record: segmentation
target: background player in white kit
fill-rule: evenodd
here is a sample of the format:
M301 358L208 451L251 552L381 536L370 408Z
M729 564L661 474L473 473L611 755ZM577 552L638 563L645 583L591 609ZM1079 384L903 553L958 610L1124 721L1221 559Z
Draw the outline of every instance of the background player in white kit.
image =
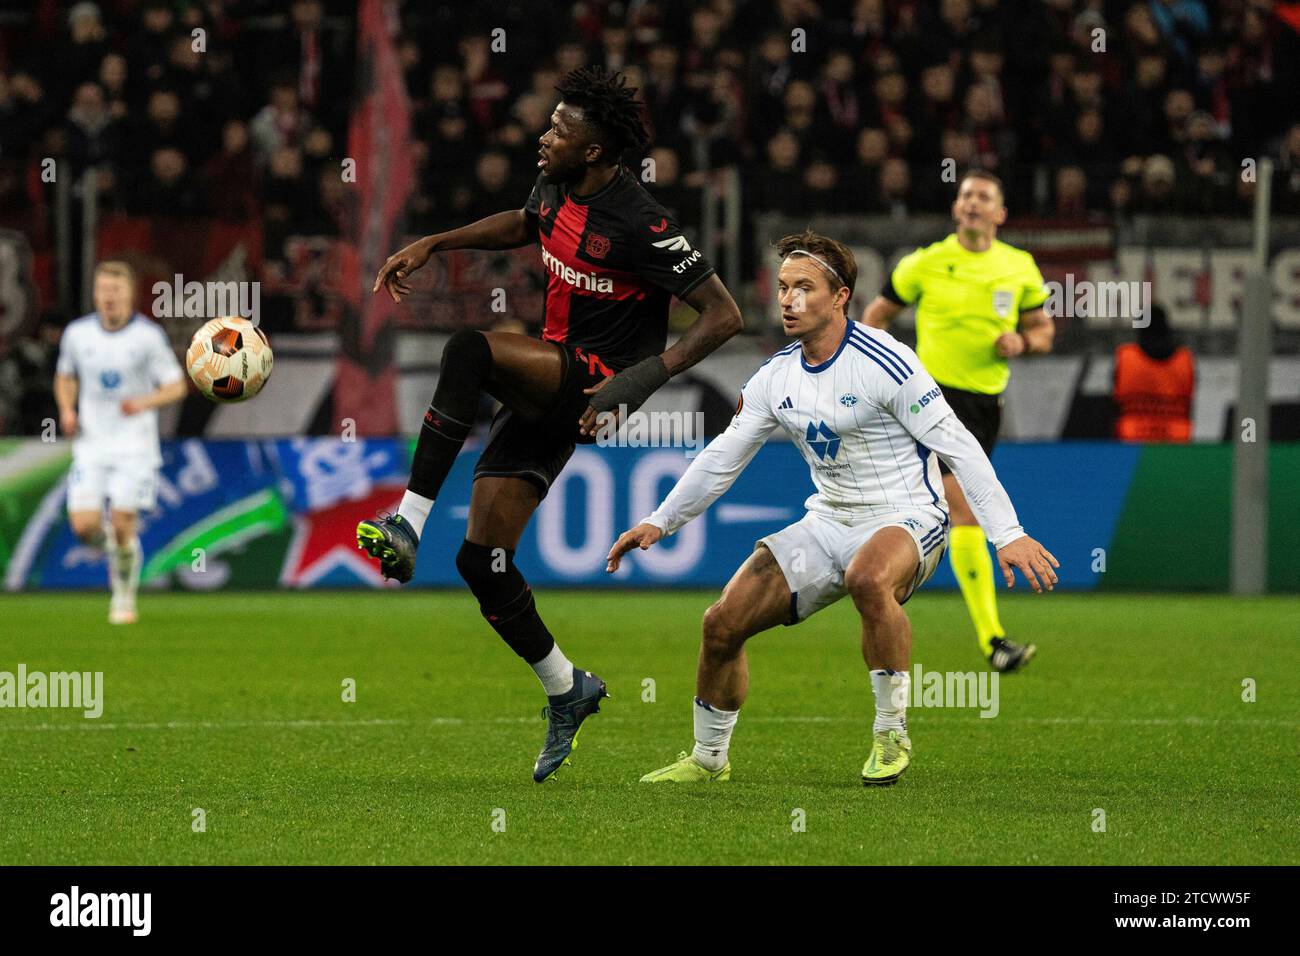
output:
M137 513L155 507L158 468L161 464L157 408L182 399L189 388L163 328L134 311L135 277L128 264L108 261L96 266L93 294L96 311L71 322L63 332L54 382L62 432L74 439L67 508L74 533L86 544L107 549L111 594L109 623L133 623L137 620L136 595L142 556L137 530ZM105 500L109 505L109 521L104 520Z
M1038 592L1055 585L1057 560L1023 531L984 451L948 407L939 388L912 351L885 332L854 323L845 315L858 272L851 250L831 239L806 230L776 244L783 261L778 277L784 331L799 341L772 356L746 384L732 424L697 457L656 512L620 537L609 554L609 572L617 569L621 556L635 547L647 548L696 517L728 489L777 426L784 428L809 464L817 491L806 502L806 517L761 541L704 616L694 709L695 749L673 764L642 777L643 782L725 781L730 778L729 740L749 683L744 641L776 625L796 623L849 594L862 617L862 653L869 669L876 703L872 750L861 773L864 785L893 784L910 763L911 742L907 732L911 631L902 603L931 576L945 549L949 521L934 451L950 465L996 552L1008 587L1015 567Z

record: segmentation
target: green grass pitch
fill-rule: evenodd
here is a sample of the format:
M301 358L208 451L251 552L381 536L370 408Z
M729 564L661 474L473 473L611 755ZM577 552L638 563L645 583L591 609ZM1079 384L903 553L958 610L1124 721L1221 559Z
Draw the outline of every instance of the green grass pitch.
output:
M1056 594L1004 596L1001 611L1014 637L1037 641L1040 655L1025 673L1002 679L999 717L980 720L976 710L911 709L915 762L897 787L867 790L858 782L874 710L853 610L845 601L802 625L762 634L750 643L751 693L733 738L731 784L692 788L639 785L638 778L688 748L699 619L714 592L542 592L539 607L572 660L604 676L614 696L585 727L571 768L539 787L530 772L543 736L541 687L483 622L467 592L144 595L139 626L109 628L106 596L9 596L0 601L0 670L103 670L105 713L96 721L69 710L0 709L0 864L780 863L1299 864L1300 611L1294 599ZM927 670L980 670L963 605L955 594L924 592L910 603L915 657ZM356 702L342 701L343 679L356 680ZM1241 700L1245 678L1255 680L1257 701ZM206 813L206 833L192 830L194 808ZM644 701L644 679L654 679L654 702ZM1105 812L1105 832L1094 831L1095 809Z

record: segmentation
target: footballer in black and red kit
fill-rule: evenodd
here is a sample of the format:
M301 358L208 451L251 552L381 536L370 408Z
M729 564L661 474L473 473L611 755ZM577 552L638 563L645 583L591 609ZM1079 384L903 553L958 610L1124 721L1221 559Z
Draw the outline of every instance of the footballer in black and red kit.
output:
M418 241L388 258L373 285L397 301L410 292L409 277L436 252L457 249L510 249L538 242L548 281L541 339L515 333L464 329L452 335L443 349L438 383L414 450L410 482L397 513L360 521L357 545L379 560L384 575L405 583L413 574L419 540L445 478L472 427L483 393L502 403L475 469L465 540L454 559L487 622L536 673L547 696L548 732L532 774L538 783L551 778L568 762L579 728L607 694L603 680L569 662L540 617L532 592L513 560L524 527L579 443L594 441L607 413L629 415L672 376L694 365L741 329L740 311L711 266L623 161L648 146L643 105L621 75L593 66L564 76L550 126L538 139L538 179L525 205ZM698 311L698 318L672 346L665 350L669 307L674 295Z
M621 166L611 181L589 197L573 195L567 186L540 176L525 207L530 227L537 230L543 265L548 274L542 339L563 346L566 371L556 403L540 423L504 407L495 418L488 442L476 466L474 475L519 475L535 482L543 496L572 453L575 442L594 442L594 434L578 435L577 421L590 402L584 391L616 373L665 351L670 298L684 299L715 272L701 251L692 247L671 215L658 204L629 170Z

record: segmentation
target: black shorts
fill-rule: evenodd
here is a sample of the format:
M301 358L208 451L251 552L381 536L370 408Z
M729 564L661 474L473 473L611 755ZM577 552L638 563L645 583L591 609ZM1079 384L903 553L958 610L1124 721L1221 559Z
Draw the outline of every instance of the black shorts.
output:
M1003 394L992 395L967 391L941 384L941 390L957 418L971 432L986 454L991 455L999 434L1002 414ZM941 474L952 474L946 463L941 458L939 462Z
M544 498L554 480L571 457L577 443L590 444L595 442L595 436L578 437L578 421L590 403L591 396L584 394L584 390L602 381L609 370L594 356L580 347L551 342L562 351L564 366L561 386L550 407L539 416L524 416L503 406L493 418L487 442L475 466L474 477L519 477L530 481L538 488L540 497Z

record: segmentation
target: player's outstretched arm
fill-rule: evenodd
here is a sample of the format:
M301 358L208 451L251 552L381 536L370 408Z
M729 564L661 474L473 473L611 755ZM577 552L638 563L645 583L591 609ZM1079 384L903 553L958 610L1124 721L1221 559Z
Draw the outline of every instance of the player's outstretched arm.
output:
M524 208L501 212L448 232L431 235L418 240L389 257L378 271L371 293L377 293L382 285L396 303L411 291L408 281L411 274L424 266L433 253L458 249L472 249L493 250L517 248L529 244L535 237Z
M607 556L607 572L612 573L618 570L622 556L634 548L645 550L662 539L664 533L662 529L652 524L642 523L620 535Z
M727 491L765 442L777 423L763 392L762 379L752 390L746 385L749 402L742 400L729 428L715 437L693 461L658 508L635 527L621 536L610 551L607 572L617 571L620 557L635 547L648 548L666 534L671 534L702 513L719 497Z
M608 412L633 412L671 377L691 367L743 329L742 313L717 275L711 275L687 295L685 301L699 312L698 317L677 342L661 355L650 357L624 370L585 392L592 396L590 405L579 420L579 432L584 435L595 435L600 428L599 415Z
M921 434L912 434L922 445L936 452L952 469L979 523L994 546L1008 587L1014 586L1013 568L1018 568L1036 593L1053 589L1058 579L1052 568L1060 567L1058 561L1039 543L1027 535L1021 526L1009 497L997 477L987 456L974 437L952 412L948 411Z

